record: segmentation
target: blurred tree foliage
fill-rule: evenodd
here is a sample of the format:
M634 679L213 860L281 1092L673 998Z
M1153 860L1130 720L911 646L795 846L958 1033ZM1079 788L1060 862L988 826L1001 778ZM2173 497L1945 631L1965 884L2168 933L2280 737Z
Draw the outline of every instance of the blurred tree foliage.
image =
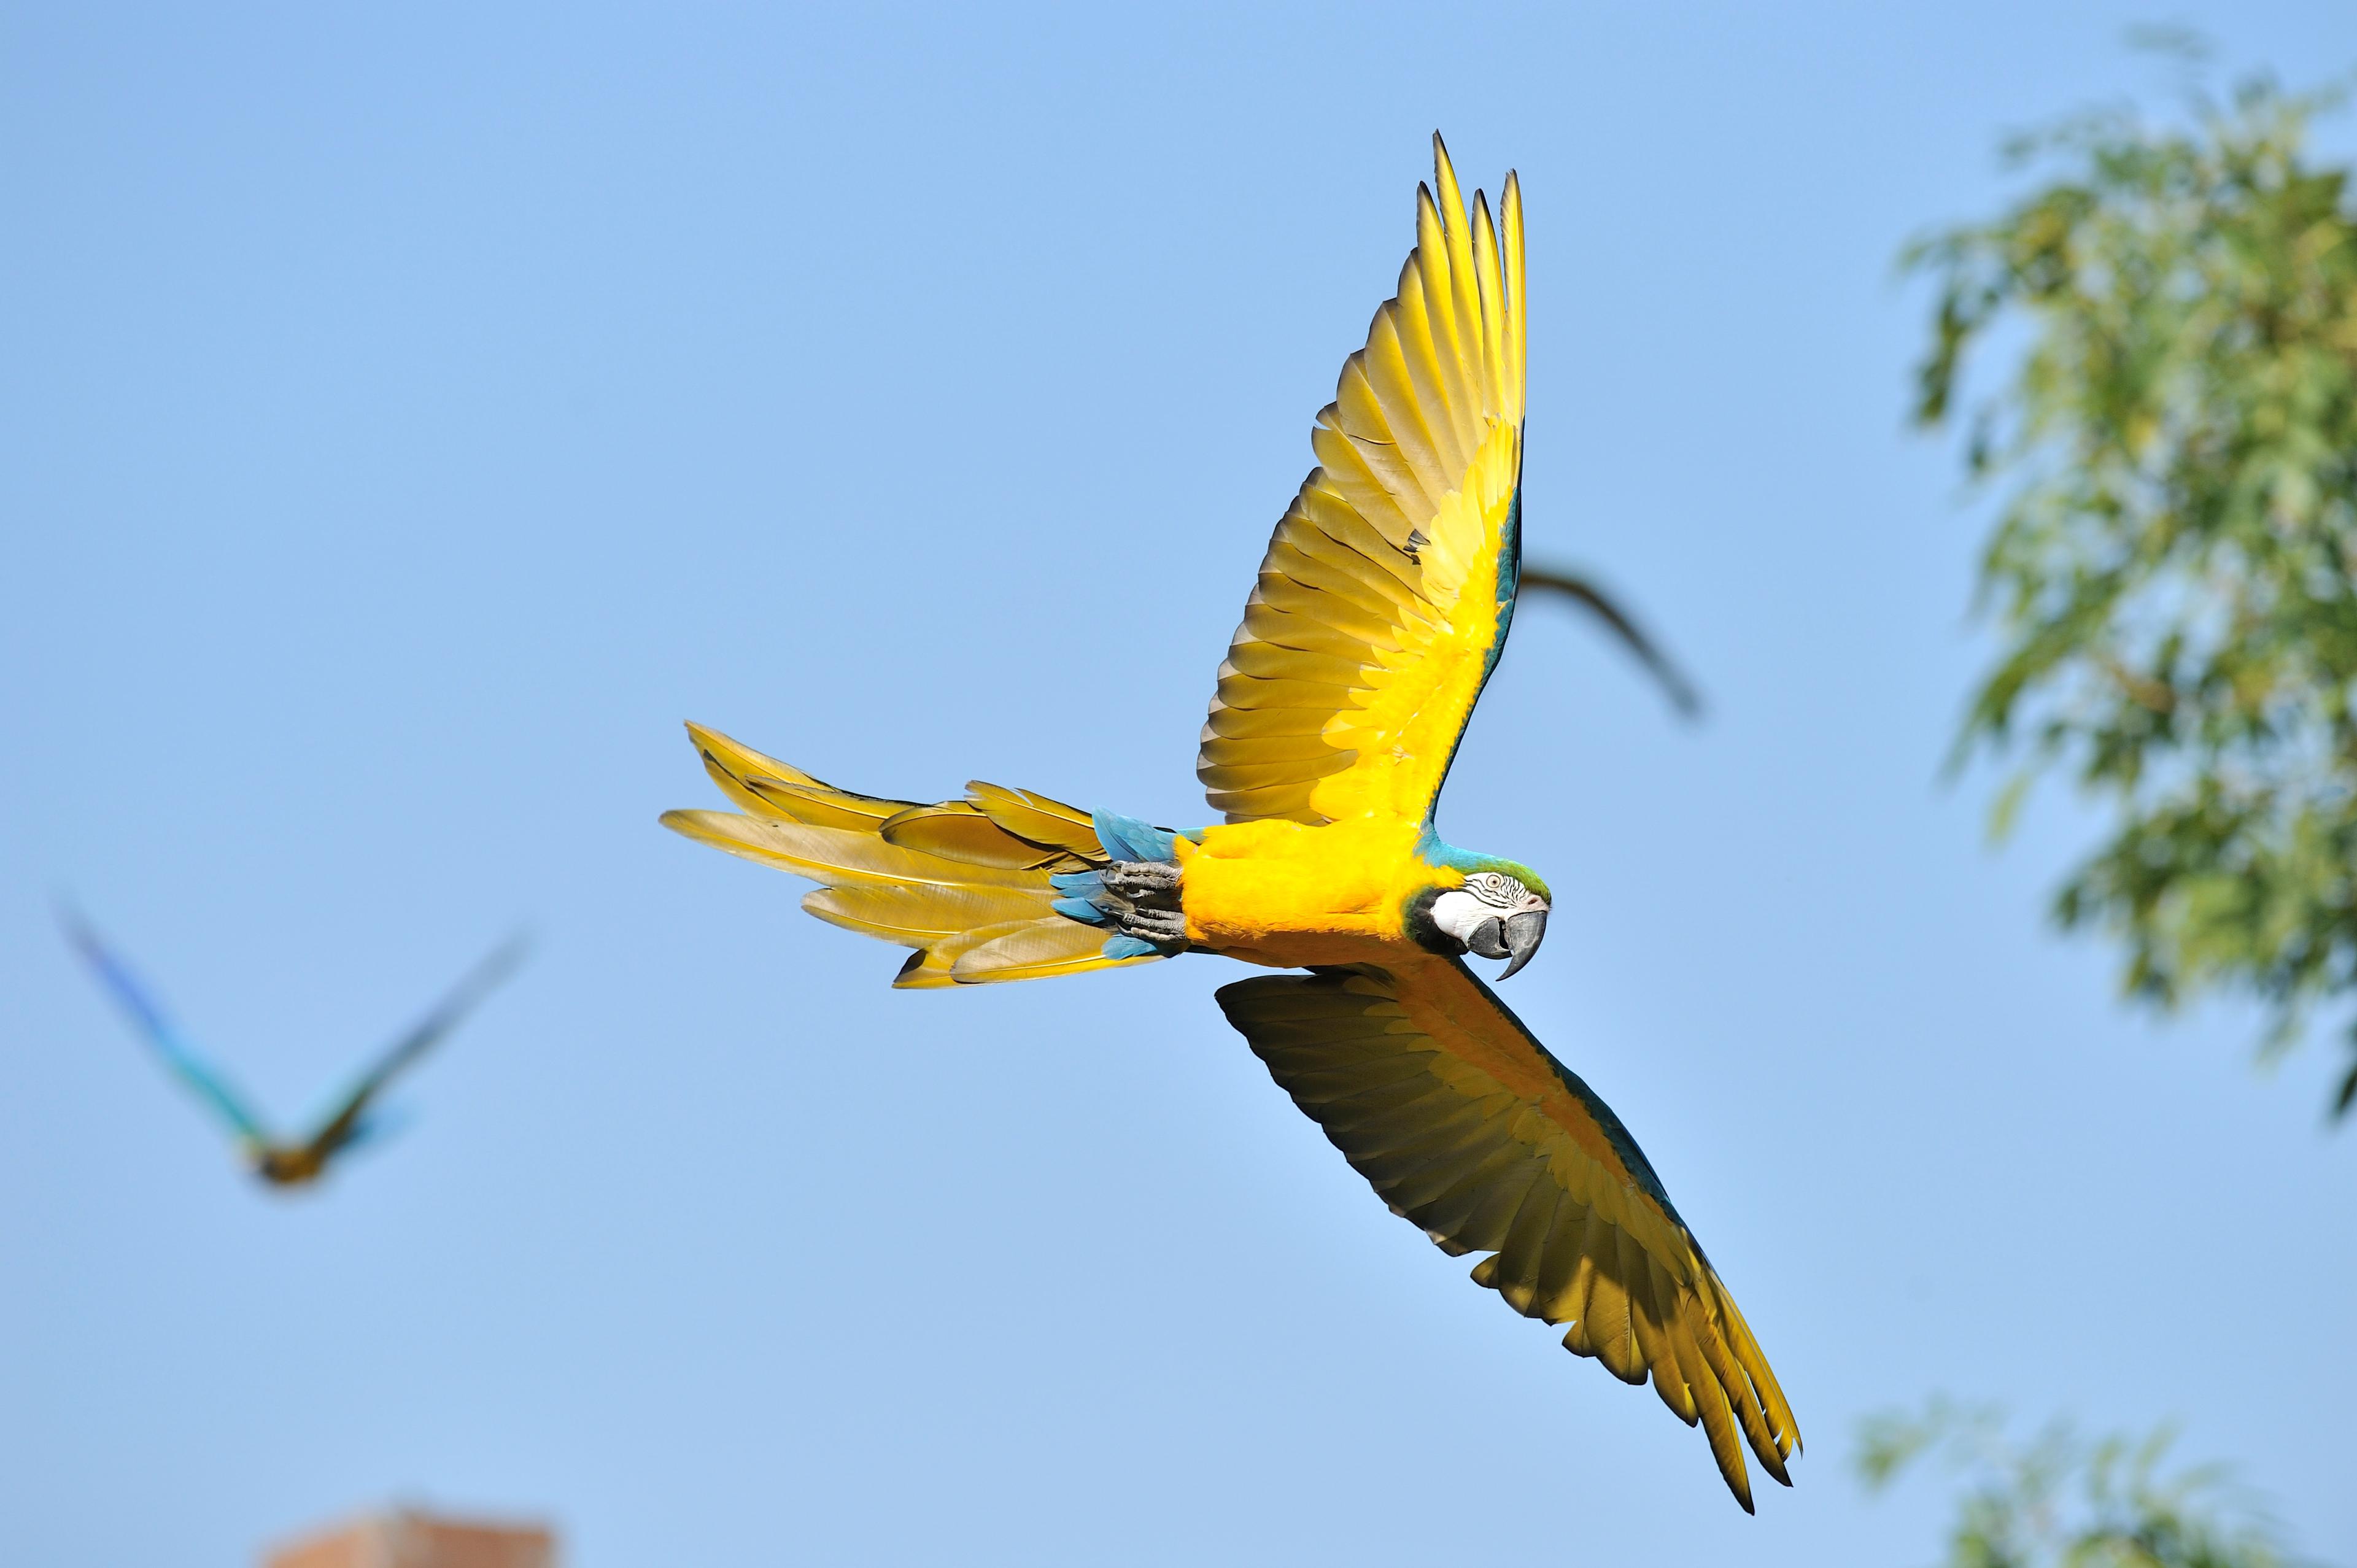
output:
M1973 698L1956 756L2018 747L2025 764L1998 799L1992 826L2001 834L2030 779L2058 768L2115 807L2116 832L2061 888L2055 908L2064 926L2099 925L2126 939L2129 992L2169 1007L2212 987L2249 991L2271 1008L2270 1051L2296 1038L2316 1005L2357 992L2357 228L2342 168L2320 166L2304 148L2307 126L2327 97L2287 95L2262 79L2219 102L2197 97L2185 123L2155 126L2122 112L2085 117L2014 143L2009 154L2048 180L1992 222L1947 230L1909 247L1903 264L1935 280L1939 305L1913 412L1922 425L1963 420L1970 475L2001 492L2001 514L1980 566L1979 605L2000 627L2003 653ZM1995 395L1960 413L1960 375L1968 349L1994 340L2019 356ZM2357 1063L2336 1094L2336 1115L2357 1101Z
M2009 1440L1997 1415L1934 1401L1921 1415L1884 1414L1866 1422L1857 1465L1870 1487L1881 1489L1918 1458L1935 1454L1967 1485L1941 1568L2293 1568L2271 1525L2211 1466L2160 1473L2172 1437L2165 1428L2140 1441L2116 1436L2086 1443L2063 1424L2051 1424L2026 1444Z

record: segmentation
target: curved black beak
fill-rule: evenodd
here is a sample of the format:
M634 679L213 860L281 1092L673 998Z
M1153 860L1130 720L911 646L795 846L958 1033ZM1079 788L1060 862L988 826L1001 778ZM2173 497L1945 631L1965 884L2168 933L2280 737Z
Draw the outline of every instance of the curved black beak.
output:
M1527 963L1539 949L1544 938L1547 915L1544 909L1516 913L1503 923L1503 943L1511 961L1498 977L1501 981L1510 978Z
M1501 918L1493 917L1482 920L1476 926L1467 940L1467 947L1469 951L1486 958L1503 959L1511 956L1504 933L1505 928Z

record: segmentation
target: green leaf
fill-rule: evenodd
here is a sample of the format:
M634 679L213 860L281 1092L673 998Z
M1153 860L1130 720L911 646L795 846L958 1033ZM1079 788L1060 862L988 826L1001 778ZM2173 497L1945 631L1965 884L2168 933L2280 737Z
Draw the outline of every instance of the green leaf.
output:
M2078 117L2015 141L2008 152L2044 177L1993 220L1919 238L1901 253L1902 268L1932 279L1934 303L1910 411L1919 423L1961 426L1967 473L1996 503L1974 602L1997 636L1997 655L1969 701L1950 766L1981 754L2020 754L1989 813L1993 839L2008 832L2033 775L2060 770L2106 808L2112 829L2056 897L2059 919L2104 930L2120 944L2128 993L2166 1007L2222 989L2255 996L2271 1011L2271 1037L2293 1038L2322 1005L2357 1004L2357 231L2345 169L2316 164L2305 148L2307 124L2327 95L2291 96L2259 78L2169 124L2115 113ZM1993 386L1975 397L1966 375L1992 338L2018 347Z
M2010 1436L2001 1413L1934 1398L1921 1412L1882 1412L1862 1421L1855 1463L1868 1489L1884 1490L1908 1471L1931 1461L1961 1487L1941 1568L2291 1568L2292 1560L2266 1515L2219 1466L2164 1469L2176 1434L2166 1423L2139 1438L2121 1434L2084 1442L2066 1422L2053 1421L2024 1440Z

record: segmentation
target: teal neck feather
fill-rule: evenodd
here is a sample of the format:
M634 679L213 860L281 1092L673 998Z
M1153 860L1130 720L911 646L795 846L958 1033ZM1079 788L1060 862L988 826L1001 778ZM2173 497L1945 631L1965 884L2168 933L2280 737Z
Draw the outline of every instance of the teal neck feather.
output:
M1551 904L1553 895L1543 878L1530 867L1516 861L1460 849L1443 841L1429 825L1418 845L1418 854L1432 867L1451 869L1468 875L1484 871L1501 872L1515 878Z

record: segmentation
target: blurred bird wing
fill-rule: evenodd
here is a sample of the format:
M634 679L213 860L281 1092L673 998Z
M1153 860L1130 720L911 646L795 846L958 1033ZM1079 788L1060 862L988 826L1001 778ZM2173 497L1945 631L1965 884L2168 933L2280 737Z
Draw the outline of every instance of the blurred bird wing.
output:
M1460 961L1418 956L1392 972L1355 970L1251 979L1222 988L1217 1000L1277 1081L1389 1204L1450 1253L1490 1252L1472 1274L1525 1316L1570 1326L1563 1343L1633 1384L1651 1379L1661 1400L1687 1424L1701 1423L1726 1482L1747 1510L1752 1507L1739 1431L1768 1472L1789 1485L1783 1458L1800 1445L1791 1411L1747 1324L1623 1125L1577 1077L1553 1058Z
M1653 641L1604 589L1582 575L1567 571L1537 569L1526 565L1520 574L1520 592L1558 593L1594 614L1663 686L1671 702L1684 717L1698 717L1704 704L1697 690L1662 647Z
M1416 246L1402 270L1397 295L1376 311L1366 346L1345 362L1335 402L1318 414L1312 443L1319 462L1278 524L1219 679L1197 766L1211 803L1233 821L1279 817L1314 824L1374 812L1427 821L1459 739L1507 634L1516 585L1525 348L1522 209L1517 179L1507 177L1499 230L1478 192L1469 219L1446 149L1435 136L1437 196L1419 186Z
M77 950L167 1068L221 1117L242 1142L255 1149L269 1146L270 1135L242 1097L187 1043L154 997L86 922L70 911L61 911L60 918Z
M355 1120L339 1147L339 1151L347 1151L364 1145L383 1144L404 1132L414 1122L414 1110L400 1103L371 1102Z
M519 967L530 945L520 934L502 943L469 972L429 1013L395 1042L366 1071L307 1141L305 1147L324 1156L353 1142L374 1097L396 1076L415 1062L457 1026L468 1014Z

